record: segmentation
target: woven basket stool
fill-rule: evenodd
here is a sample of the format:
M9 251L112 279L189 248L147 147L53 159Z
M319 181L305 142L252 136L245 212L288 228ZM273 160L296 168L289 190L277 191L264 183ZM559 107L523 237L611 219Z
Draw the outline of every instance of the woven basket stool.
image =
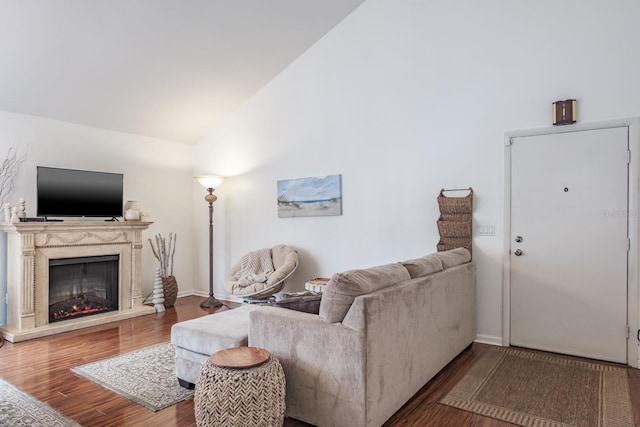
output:
M285 406L285 378L283 369L277 359L266 350L254 347L236 347L214 353L205 363L201 369L195 386L194 404L196 423L198 427L209 426L231 427L238 426L254 427L258 426L269 427L282 426L284 422Z

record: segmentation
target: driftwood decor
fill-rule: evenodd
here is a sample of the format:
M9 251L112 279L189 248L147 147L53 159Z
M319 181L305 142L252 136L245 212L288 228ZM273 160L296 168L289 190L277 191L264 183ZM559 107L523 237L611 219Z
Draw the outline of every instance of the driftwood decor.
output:
M0 205L3 205L7 200L7 198L14 188L15 179L19 171L19 166L27 159L27 153L19 154L18 149L10 146L7 156L0 164Z
M173 274L174 257L177 234L169 233L168 245L166 239L160 234L155 235L155 246L151 238L148 239L154 255L160 264L160 273L163 285L164 303L164 307L170 307L174 305L178 290L177 281Z
M473 188L466 189L441 190L437 198L440 211L441 214L437 222L438 230L440 234L440 239L437 245L437 251L445 251L461 247L465 248L472 252L472 223L473 201ZM461 197L448 197L443 194L448 191L469 191L468 195Z

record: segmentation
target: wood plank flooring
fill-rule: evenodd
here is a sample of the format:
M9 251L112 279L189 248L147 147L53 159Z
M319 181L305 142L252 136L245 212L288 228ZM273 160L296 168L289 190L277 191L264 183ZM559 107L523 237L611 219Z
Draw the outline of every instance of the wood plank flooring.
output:
M176 322L194 318L229 308L225 307L208 310L200 309L199 304L204 298L196 297L184 297L177 300L175 306L164 312L15 344L6 342L0 350L0 377L15 385L84 426L171 426L188 427L195 426L193 400L184 401L158 412L154 412L71 372L70 368L169 341L171 326ZM386 423L385 427L397 426L412 427L507 427L511 424L441 405L437 403L464 375L489 346L475 342L426 385ZM635 420L640 426L640 370L628 369ZM286 419L285 427L301 427L309 425L292 419Z

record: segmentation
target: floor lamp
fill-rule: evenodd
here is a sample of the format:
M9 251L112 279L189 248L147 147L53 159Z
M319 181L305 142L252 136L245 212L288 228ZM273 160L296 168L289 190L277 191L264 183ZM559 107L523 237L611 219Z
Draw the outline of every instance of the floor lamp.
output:
M224 178L217 176L200 176L196 178L203 187L207 189L208 193L205 197L206 202L209 204L209 297L199 305L203 308L219 307L224 304L214 297L213 284L213 206L213 202L217 201L217 196L213 194L215 188L221 184Z

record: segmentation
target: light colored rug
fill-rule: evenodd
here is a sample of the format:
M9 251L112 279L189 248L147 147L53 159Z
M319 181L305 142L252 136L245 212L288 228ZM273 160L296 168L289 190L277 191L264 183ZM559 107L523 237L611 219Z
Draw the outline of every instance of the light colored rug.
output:
M1 379L0 380L0 426L25 427L79 427L80 425L71 419L63 415L42 401L36 399L13 385Z
M488 350L463 378L440 403L523 426L549 427L634 427L626 368L593 362L589 362L508 348L496 347Z
M179 385L175 372L175 351L173 345L169 343L165 343L73 368L72 371L149 409L157 411L182 401L193 397L194 391L185 389Z

